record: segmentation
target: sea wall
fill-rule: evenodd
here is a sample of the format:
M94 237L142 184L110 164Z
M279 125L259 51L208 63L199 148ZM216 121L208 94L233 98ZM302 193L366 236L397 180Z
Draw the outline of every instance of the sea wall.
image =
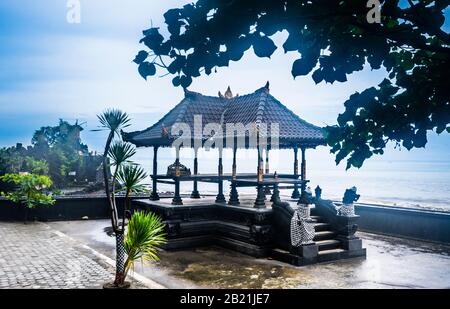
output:
M444 243L450 243L450 213L419 209L413 209L378 205L358 204L355 207L355 212L361 217L358 222L359 230L375 233L397 236Z
M0 198L0 221L22 221L28 218L28 220L49 221L59 221L80 220L87 217L89 219L105 219L110 218L110 213L106 197L100 195L98 196L81 196L59 197L55 198L56 201L54 205L50 206L39 206L35 209L27 210L21 205L17 205L1 197ZM124 197L117 197L117 203L119 210L123 209Z

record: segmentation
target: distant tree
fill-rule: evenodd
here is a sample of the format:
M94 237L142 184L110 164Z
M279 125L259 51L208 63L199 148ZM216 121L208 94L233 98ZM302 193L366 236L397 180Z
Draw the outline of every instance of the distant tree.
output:
M69 149L73 151L77 151L85 153L88 153L88 148L86 144L81 143L81 139L80 134L83 130L82 126L76 122L75 124L71 124L64 120L60 119L58 126L50 126L42 127L38 130L36 130L32 138L32 145L43 145L47 146L52 147L58 146L65 150Z
M0 175L7 173L15 173L26 172L41 175L49 175L57 188L63 188L77 181L96 180L97 168L101 165L102 157L89 154L88 146L82 143L80 134L83 129L79 123L71 124L64 120L60 120L58 126L46 126L36 130L32 138L32 146L25 148L20 144L14 147L4 148L0 148ZM69 176L69 172L76 172L76 176ZM0 183L0 187L4 189L4 183Z
M391 141L408 149L415 147L424 147L427 142L427 132L433 130L439 134L445 131L450 132L450 80L447 76L450 65L450 35L442 29L445 21L444 11L450 2L446 0L401 1L397 0L381 1L380 23L369 23L367 1L291 0L198 0L181 8L169 9L164 16L170 36L165 38L156 27L145 30L141 42L148 48L139 52L134 60L139 66L139 73L145 78L155 75L157 66L174 76L173 85L187 88L194 78L204 73L208 75L219 67L228 66L231 61L238 61L251 46L258 57L270 57L277 48L270 36L284 29L290 34L282 46L285 52L296 52L301 55L292 65L291 74L295 77L311 74L312 79L317 83L345 82L349 74L362 70L367 62L373 70L384 68L389 74L379 85L354 94L344 103L345 111L337 118L337 125L326 127L328 142L338 164L347 157L347 167L361 167L365 159L375 154L383 154L386 144Z
M37 160L30 156L27 156L27 152L23 153L15 147L8 148L0 148L0 175L8 173L14 173L27 172L39 175L48 175L49 171L49 167L47 162L43 160Z
M46 176L31 174L6 174L0 177L1 181L12 184L15 188L8 192L1 192L1 195L16 203L23 204L28 209L32 209L39 205L53 205L55 202L51 196L43 191L50 188L53 184L50 178Z

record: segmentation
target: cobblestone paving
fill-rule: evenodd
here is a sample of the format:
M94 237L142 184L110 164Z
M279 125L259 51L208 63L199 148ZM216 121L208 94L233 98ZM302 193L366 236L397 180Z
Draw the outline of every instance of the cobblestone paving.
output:
M0 223L0 288L100 288L103 283L110 281L114 278L112 267L101 260L75 242L56 234L47 225L39 223Z

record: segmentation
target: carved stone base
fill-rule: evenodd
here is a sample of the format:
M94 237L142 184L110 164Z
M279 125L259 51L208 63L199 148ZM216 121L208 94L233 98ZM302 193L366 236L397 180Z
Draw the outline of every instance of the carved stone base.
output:
M310 244L302 245L298 247L291 247L290 253L297 255L304 258L305 259L314 259L317 257L318 253L318 245L314 243Z
M292 199L299 199L300 197L300 193L298 189L299 188L295 188L291 196Z
M342 245L343 249L351 251L361 250L362 248L362 241L361 239L356 237L352 237L338 236L337 239L340 240Z
M216 197L216 198L215 202L218 203L226 203L226 200L224 195L222 194L218 194Z
M200 199L201 197L199 193L199 191L196 190L192 191L192 192L190 197L194 199Z
M150 200L155 201L160 200L160 198L157 192L153 191L152 191L150 195Z
M257 192L257 196L255 200L254 207L255 208L264 208L266 207L265 202L266 197L264 193L264 189L263 186L259 185L258 184Z
M182 200L180 196L174 196L172 200L172 203L170 204L175 205L183 205L183 204Z
M231 187L229 199L228 204L234 206L240 205L239 196L235 185L231 185Z

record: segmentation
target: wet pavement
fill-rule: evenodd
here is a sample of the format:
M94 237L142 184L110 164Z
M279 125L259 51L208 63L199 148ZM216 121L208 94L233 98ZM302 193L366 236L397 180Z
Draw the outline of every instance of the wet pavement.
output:
M114 269L78 244L60 236L47 226L39 223L2 223L0 225L0 289L7 288L32 288L36 289L45 288L101 288L103 284L114 279Z
M270 259L258 259L219 247L209 247L175 251L164 251L160 253L161 261L150 265L136 265L136 272L169 288L339 288L450 288L450 246L365 233L358 233L367 249L367 259L355 259L301 267L296 267ZM111 258L114 258L114 239L106 235L104 229L109 226L109 220L57 222L49 223L52 228L84 243L95 250Z

